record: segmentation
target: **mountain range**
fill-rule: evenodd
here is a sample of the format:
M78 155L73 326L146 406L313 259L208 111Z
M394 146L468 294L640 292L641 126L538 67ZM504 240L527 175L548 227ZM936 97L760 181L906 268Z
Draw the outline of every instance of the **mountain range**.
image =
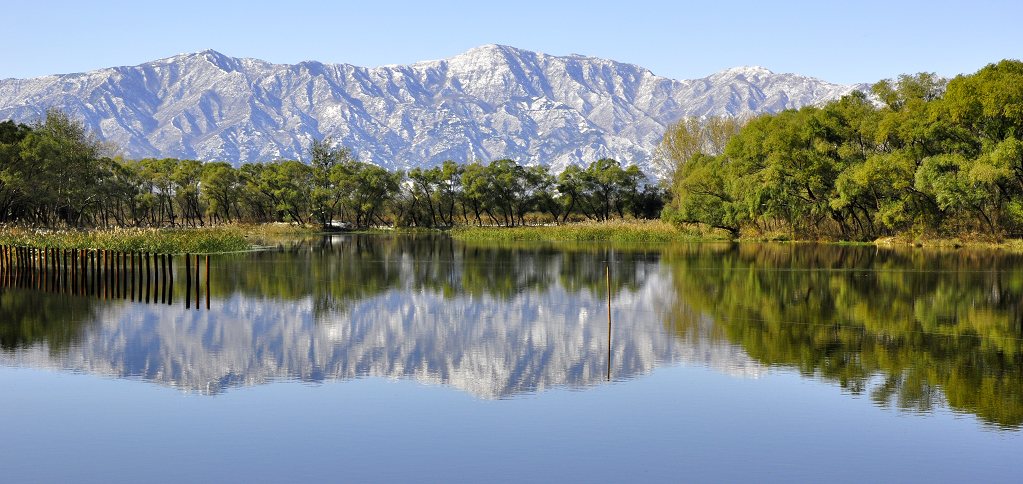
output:
M511 158L523 163L551 165L554 170L607 157L646 168L666 127L684 116L748 116L826 102L868 87L864 84L842 85L794 74L778 74L761 67L734 67L697 80L672 80L635 65L579 55L555 56L499 45L484 45L447 59L371 68L309 61L296 64L276 64L256 59L230 57L212 50L179 55L138 65L32 78L0 80L0 119L35 122L52 106L72 114L100 139L115 144L127 158L170 157L239 163L303 158L312 140L329 137L353 149L359 159L394 169L434 165L448 159L462 162Z

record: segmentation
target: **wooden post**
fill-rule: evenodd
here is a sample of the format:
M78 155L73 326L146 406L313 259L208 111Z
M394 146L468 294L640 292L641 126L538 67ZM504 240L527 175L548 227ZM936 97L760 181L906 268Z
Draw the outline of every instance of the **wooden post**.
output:
M39 289L45 293L48 289L49 278L48 269L48 264L49 262L47 257L48 253L47 248L39 248L39 259L40 285Z
M141 302L143 297L143 272L142 268L143 264L142 257L142 252L137 252L139 253L133 255L134 258L137 254L137 262L135 265L137 285L137 295L135 300Z
M173 262L173 257L171 254L167 254L168 280L168 299L167 304L169 305L173 304L174 279Z
M138 290L137 301L142 302L144 295L144 252L139 251L137 255L138 255Z
M73 294L77 294L78 285L76 279L78 275L77 264L78 261L77 256L77 249L72 249L70 251L70 292Z
M161 253L159 256L161 268L161 303L166 303L167 278L167 274L166 255Z
M145 302L148 303L150 302L151 285L151 259L150 254L147 250L144 255L145 261L145 274L146 279L145 288Z
M210 308L210 256L207 254L205 257L205 268L206 272L205 276L206 282L205 291L205 295L206 309L209 310Z
M610 381L611 375L611 365L612 355L611 351L612 347L612 332L611 297L610 270L609 263L606 267L607 295L608 319L608 348L607 357L608 361L607 366L607 380Z
M122 252L120 256L121 264L121 299L128 299L128 270L129 272L128 263L128 252Z
M196 282L195 301L195 307L197 310L200 309L200 262L199 257L200 256L196 255L195 260L195 278Z
M135 253L131 251L130 256L130 275L129 279L130 285L130 300L135 301L136 290L135 279L136 272L135 257Z
M98 250L90 250L89 264L92 266L91 273L92 271L92 282L91 295L98 297L100 288L100 275L99 254Z
M112 259L113 263L113 270L112 275L114 279L113 284L113 295L115 299L121 299L121 277L122 273L121 268L121 251L114 251Z
M68 284L68 249L61 249L60 254L61 252L62 267L61 288L61 292L66 293L69 291Z
M185 261L186 289L185 301L186 305L186 309L190 309L191 301L191 291L192 283L191 272L190 267L191 257L189 253L185 253Z

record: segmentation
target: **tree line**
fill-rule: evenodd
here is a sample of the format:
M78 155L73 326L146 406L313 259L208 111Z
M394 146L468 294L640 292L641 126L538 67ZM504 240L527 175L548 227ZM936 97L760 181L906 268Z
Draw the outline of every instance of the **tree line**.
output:
M0 123L0 223L48 227L203 226L236 222L266 223L273 222L354 226L442 227L463 224L515 226L530 223L560 223L582 219L603 220L628 217L657 218L666 195L635 166L624 166L614 159L600 159L584 167L572 166L557 175L545 166L524 166L509 159L463 164L447 161L437 167L392 171L355 159L350 149L327 140L314 141L308 150L309 161L283 160L234 166L228 163L168 158L130 160L111 155L114 148L98 141L82 125L58 110L49 110L44 119L31 126L7 121Z
M836 238L859 241L903 234L948 236L979 235L998 237L1023 235L1023 61L1005 60L948 81L927 72L874 83L870 93L855 92L831 103L756 117L744 123L715 119L710 123L685 119L669 128L658 151L671 185L671 200L662 216L679 224L697 223L719 228L733 235L786 235L796 238Z

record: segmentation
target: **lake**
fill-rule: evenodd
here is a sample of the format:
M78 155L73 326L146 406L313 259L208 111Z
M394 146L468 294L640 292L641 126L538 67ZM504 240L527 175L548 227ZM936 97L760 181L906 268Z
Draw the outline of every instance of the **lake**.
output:
M338 235L286 243L272 250L212 256L209 282L196 297L182 257L175 258L172 287L147 302L134 296L91 296L4 286L0 302L0 482L364 481L899 481L1018 482L1023 463L1023 257L996 251L943 251L807 244L702 244L638 247L465 244L442 236Z

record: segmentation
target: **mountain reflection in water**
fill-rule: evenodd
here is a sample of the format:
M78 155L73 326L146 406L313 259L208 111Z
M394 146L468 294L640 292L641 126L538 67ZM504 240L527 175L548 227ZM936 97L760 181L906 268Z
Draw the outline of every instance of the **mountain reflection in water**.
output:
M454 386L483 398L503 398L558 387L582 388L606 382L609 355L612 380L630 379L664 365L682 363L703 365L739 376L759 376L769 367L794 369L809 377L837 384L850 393L867 395L879 405L923 413L942 406L973 414L994 427L1017 429L1023 422L1023 358L1021 352L1022 258L993 252L930 252L813 245L698 245L636 250L593 247L471 246L442 237L341 236L283 247L279 250L217 257L214 262L212 311L79 298L11 289L0 295L0 365L67 369L150 381L211 395L231 387L287 379L315 381L373 376L403 378ZM612 265L612 346L608 356L606 260Z

